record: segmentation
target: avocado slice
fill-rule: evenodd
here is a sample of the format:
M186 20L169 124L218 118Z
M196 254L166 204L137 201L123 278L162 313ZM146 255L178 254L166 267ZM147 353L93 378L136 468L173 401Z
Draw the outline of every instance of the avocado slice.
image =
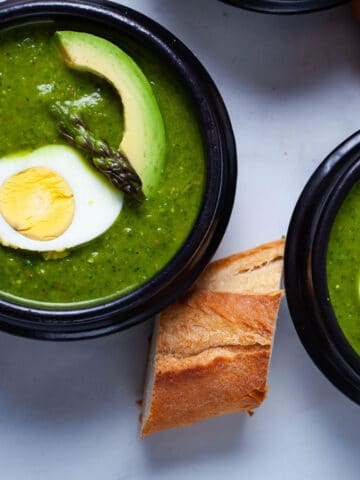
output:
M166 144L165 129L161 113L150 84L140 68L131 57L118 47L105 39L86 33L71 31L59 31L54 34L60 46L65 62L69 67L90 72L105 79L116 89L123 103L124 115L124 134L119 149L128 159L142 180L144 195L150 197L158 183L163 171L166 153Z

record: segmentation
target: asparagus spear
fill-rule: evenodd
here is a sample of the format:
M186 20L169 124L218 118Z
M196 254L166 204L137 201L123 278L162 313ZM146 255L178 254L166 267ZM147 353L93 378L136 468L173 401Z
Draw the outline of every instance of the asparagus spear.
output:
M96 138L87 125L78 113L63 105L57 102L51 106L50 110L55 117L59 120L59 131L63 138L71 144L84 151L91 160L96 168L107 177L114 186L130 196L140 203L145 199L142 187L142 183L140 178L131 164L124 154L112 148L106 141Z

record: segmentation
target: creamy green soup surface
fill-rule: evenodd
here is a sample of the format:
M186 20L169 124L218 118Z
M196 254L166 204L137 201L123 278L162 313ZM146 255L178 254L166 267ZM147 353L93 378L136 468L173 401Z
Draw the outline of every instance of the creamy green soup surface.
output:
M345 336L356 352L360 355L360 244L359 240L360 222L360 182L357 182L346 197L336 216L332 229L329 242L327 256L327 270L328 286L331 302L338 322Z
M104 234L87 245L72 250L67 257L55 260L47 260L40 254L0 246L0 296L24 303L55 304L65 307L81 302L88 304L100 302L105 298L119 296L146 282L165 266L185 241L197 217L201 203L205 179L205 162L201 134L191 100L173 72L151 52L138 45L131 44L124 39L123 49L134 58L150 81L164 120L167 139L167 155L165 167L156 194L141 205L127 199L117 221ZM56 101L82 101L82 115L97 136L106 140L115 148L119 145L123 131L122 103L118 95L106 81L88 73L75 71L65 66L53 37L55 29L41 25L14 29L1 33L0 62L0 118L1 130L0 157L19 151L31 151L45 145L65 143L59 135L56 123L49 112L49 105Z

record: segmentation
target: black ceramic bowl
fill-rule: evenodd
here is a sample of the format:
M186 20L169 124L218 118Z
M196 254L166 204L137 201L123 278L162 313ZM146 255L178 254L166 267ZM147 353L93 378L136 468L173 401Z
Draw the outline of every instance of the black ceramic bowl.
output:
M130 9L105 1L11 1L0 4L0 29L31 22L54 21L58 27L84 31L98 35L120 45L124 36L146 45L157 55L161 56L174 70L187 89L197 112L206 153L207 176L204 196L200 212L193 230L176 256L152 279L134 291L113 301L90 307L65 310L34 308L0 300L0 328L11 333L43 339L64 340L87 338L106 334L129 327L154 315L186 290L195 280L213 255L223 235L231 213L235 192L237 169L235 144L232 129L224 104L211 78L193 54L172 34L148 18Z
M295 326L302 343L315 363L331 382L350 398L360 405L360 358L348 343L337 322L336 317L330 302L327 284L326 267L327 248L331 229L336 215L344 199L356 181L360 179L360 132L357 132L332 152L321 164L313 174L302 193L295 208L288 231L285 255L285 282L288 305Z
M309 13L334 7L348 2L348 0L221 0L225 3L228 3L235 6L246 9L260 12L278 14L288 14Z

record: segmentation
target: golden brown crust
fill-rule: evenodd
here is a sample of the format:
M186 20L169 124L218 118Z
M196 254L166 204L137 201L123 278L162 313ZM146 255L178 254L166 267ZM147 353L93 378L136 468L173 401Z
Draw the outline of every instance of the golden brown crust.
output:
M223 291L241 293L267 293L279 290L279 276L281 277L283 261L283 257L285 240L281 239L276 241L259 246L214 262L208 266L200 277L197 283L197 288L208 289L214 291Z
M179 301L175 302L163 312L158 336L157 355L173 355L180 359L196 354L211 347L217 346L236 345L247 346L256 344L261 345L270 345L274 328L274 320L281 295L281 291L271 295L245 295L220 292L215 292L199 290Z
M161 315L156 345L154 382L143 421L141 437L164 429L187 425L208 417L239 411L252 411L265 399L267 388L266 383L276 319L282 293L279 289L281 269L277 269L276 279L271 263L282 262L284 242L278 241L216 262L208 267L192 293L168 307ZM247 290L249 279L234 293L221 291L221 285L227 284L239 268L248 273L264 268L266 272L259 287L259 294L254 287L250 294ZM270 291L264 293L264 285L270 285ZM240 291L244 286L245 294ZM271 281L266 278L271 275Z
M187 425L206 418L232 412L252 410L265 398L266 392L265 382L269 353L256 351L247 353L240 352L229 357L225 355L217 355L204 365L177 371L158 372L154 386L151 412L142 428L141 437L164 429ZM255 372L254 376L248 373Z

